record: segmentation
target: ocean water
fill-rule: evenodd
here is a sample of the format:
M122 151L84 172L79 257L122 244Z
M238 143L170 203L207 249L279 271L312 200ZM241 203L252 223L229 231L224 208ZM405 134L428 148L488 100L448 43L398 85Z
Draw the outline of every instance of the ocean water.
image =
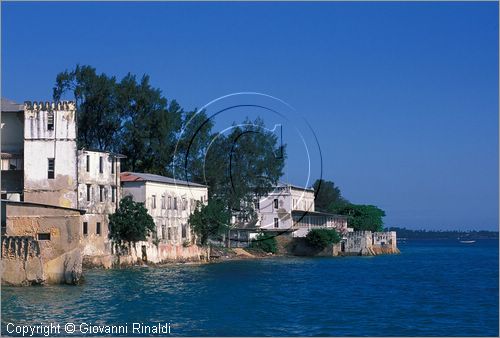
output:
M323 258L285 258L239 261L193 266L172 266L157 268L141 267L118 270L85 270L86 280L81 286L52 286L23 288L1 287L2 335L7 334L6 327L8 323L29 325L55 323L63 324L122 325L141 322L147 325L170 323L171 335L180 336L385 336L499 336L499 253L497 240L482 240L472 244L461 244L456 241L410 241L400 244L401 254L371 257Z

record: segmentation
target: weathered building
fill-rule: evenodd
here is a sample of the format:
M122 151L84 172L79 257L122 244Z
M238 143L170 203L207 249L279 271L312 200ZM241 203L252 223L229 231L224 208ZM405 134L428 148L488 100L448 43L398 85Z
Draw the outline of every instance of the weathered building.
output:
M78 177L77 181L78 187L78 208L87 211L81 218L80 233L83 249L84 256L92 256L105 255L111 253L111 247L108 236L109 232L109 215L115 212L121 199L120 174L120 159L125 156L109 152L85 150L78 150Z
M76 109L73 102L52 103L46 102L35 103L26 102L24 108L24 201L73 208L77 208L77 200L76 196L77 186L76 141Z
M2 282L13 284L26 284L38 282L73 282L78 280L81 269L80 241L79 232L80 216L85 212L77 208L76 121L76 113L74 104L70 102L51 103L47 102L26 102L23 106L2 98L1 128L2 170L2 255L6 261L2 265ZM21 274L14 274L18 269Z
M395 253L399 253L397 246L396 231L381 232L361 231L353 231L345 234L341 243L341 250L342 254L351 255L374 255L388 253L388 254Z
M143 203L154 220L156 227L156 238L151 238L148 242L138 243L138 250L141 256L146 256L148 261L157 262L178 259L195 259L200 253L194 242L194 237L188 221L190 215L199 203L206 203L208 196L208 186L152 174L125 172L120 175L123 192L123 196L131 196L134 201ZM152 243L157 241L157 245Z
M257 215L257 220L252 223L232 221L234 225L229 235L229 246L247 246L251 240L255 238L259 232L273 233L280 236L305 237L310 230L316 228L330 228L335 229L342 234L347 232L347 217L345 216L315 211L314 196L314 189L300 187L289 184L280 183L273 191L266 196L262 198L256 203L255 208Z
M293 237L304 237L308 231L314 228L333 228L342 233L347 232L347 218L344 216L315 211L314 194L314 189L304 188L288 184L279 184L274 191L264 198L259 201L257 208L259 217L259 221L258 225L261 230L279 232L285 231L290 232Z
M3 98L1 100L1 199L20 201L22 198L24 186L24 165L23 161L24 153L24 106Z
M79 227L82 210L36 203L1 200L2 229L1 252L2 259L1 264L2 284L23 285L47 283L75 283L79 281L81 274L82 257L79 246Z

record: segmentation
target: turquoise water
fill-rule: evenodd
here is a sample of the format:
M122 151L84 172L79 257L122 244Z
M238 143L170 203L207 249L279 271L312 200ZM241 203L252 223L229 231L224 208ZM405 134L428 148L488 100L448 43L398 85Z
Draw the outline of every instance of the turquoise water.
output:
M216 336L326 336L499 336L498 242L494 240L483 240L471 245L461 244L455 241L415 241L399 245L403 254L371 257L325 258L283 258L248 261L235 261L209 265L86 271L86 284L79 286L57 286L22 288L2 287L2 335L6 334L6 324L10 322L17 324L64 323L68 322L116 325L135 322L150 324L170 322L172 335L197 336L201 335Z

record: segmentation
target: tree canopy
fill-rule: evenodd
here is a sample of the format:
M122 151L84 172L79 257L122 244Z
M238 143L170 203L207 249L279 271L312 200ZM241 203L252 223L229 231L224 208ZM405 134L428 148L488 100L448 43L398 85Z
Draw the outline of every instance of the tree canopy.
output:
M326 212L334 208L339 205L344 205L350 202L343 198L339 187L335 185L334 181L327 181L323 179L319 179L314 182L313 187L315 191L315 210L319 211Z
M114 214L109 215L109 227L110 225L109 237L116 243L121 244L124 242L133 243L146 240L147 236L156 233L155 224L153 218L149 215L147 210L142 203L134 202L130 196L125 196L120 202L119 207Z
M229 223L231 216L226 207L226 204L219 200L215 199L210 199L206 205L199 203L197 207L189 218L189 222L201 245L206 245L209 239L214 239L225 233L229 228Z
M383 231L383 217L385 217L385 212L381 209L372 205L363 205L353 204L343 197L339 187L332 181L328 181L321 179L317 179L313 185L316 194L315 201L315 208L317 211L321 211L348 216L348 226L353 228L357 231L363 230L378 231Z
M78 65L72 70L66 70L57 75L53 94L54 100L59 100L66 96L72 97L77 104L78 146L84 148L118 152L127 156L122 163L122 171L136 171L171 176L177 179L207 184L210 188L209 198L215 197L226 202L226 210L244 219L249 219L254 215L253 206L255 197L264 195L272 189L282 175L286 156L284 145L279 144L277 136L265 128L264 121L260 119L253 121L247 120L238 125L234 124L226 134L213 131L214 123L205 111L186 111L174 100L167 100L159 89L151 85L149 76L145 75L139 79L130 73L118 81L115 77L97 73L95 68L87 65Z

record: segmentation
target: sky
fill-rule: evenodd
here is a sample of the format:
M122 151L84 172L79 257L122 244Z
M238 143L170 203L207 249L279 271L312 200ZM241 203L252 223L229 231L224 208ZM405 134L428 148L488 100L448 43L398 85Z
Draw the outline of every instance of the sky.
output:
M237 95L218 100L206 109L209 113L233 104L261 104L281 113L272 115L261 109L239 109L220 115L215 123L219 131L246 117L262 116L270 131L277 124L282 126L288 157L284 180L301 185L311 184L318 177L334 181L350 202L376 205L386 211L385 225L421 229L473 229L498 230L498 151L499 101L498 73L498 2L387 3L96 3L2 3L1 96L20 102L50 100L57 73L80 64L91 65L101 72L121 78L129 72L141 76L146 73L168 99L175 99L187 110L198 108L231 93L254 92L267 95Z

